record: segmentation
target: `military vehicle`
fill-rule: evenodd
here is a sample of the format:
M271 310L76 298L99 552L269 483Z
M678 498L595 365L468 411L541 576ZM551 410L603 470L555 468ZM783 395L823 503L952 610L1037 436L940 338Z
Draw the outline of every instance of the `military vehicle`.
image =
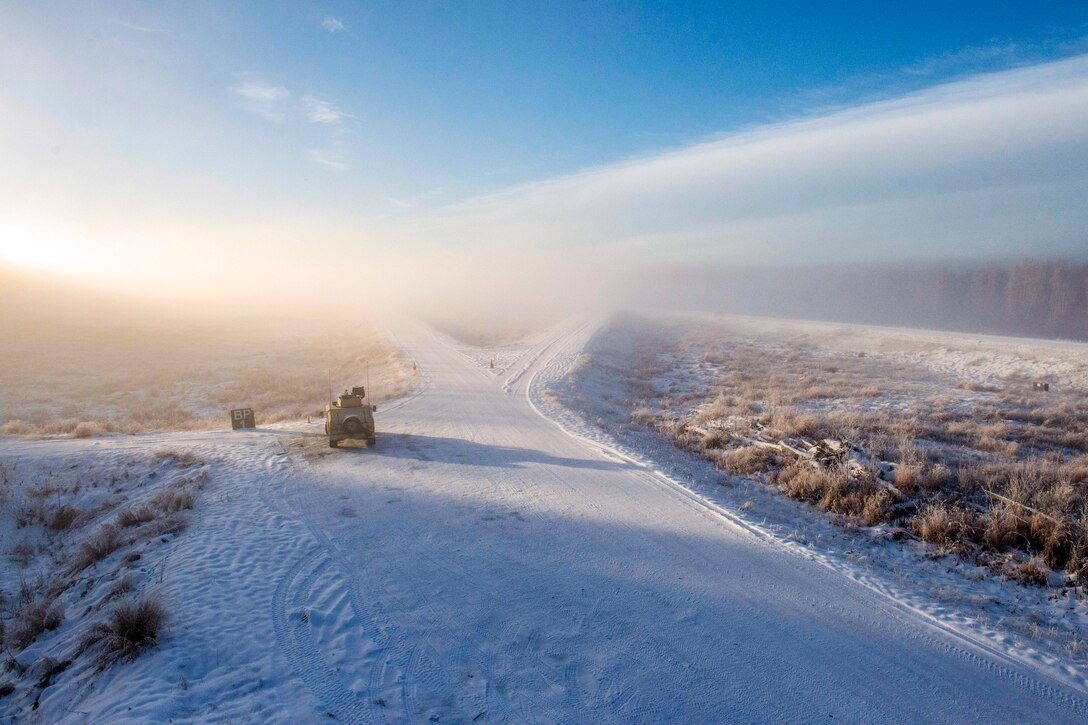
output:
M364 440L368 446L374 446L376 442L375 425L373 413L377 411L377 407L369 404L366 399L365 388L361 386L351 388L350 392L346 390L332 403L325 405L325 431L329 438L329 446L335 448L344 439Z

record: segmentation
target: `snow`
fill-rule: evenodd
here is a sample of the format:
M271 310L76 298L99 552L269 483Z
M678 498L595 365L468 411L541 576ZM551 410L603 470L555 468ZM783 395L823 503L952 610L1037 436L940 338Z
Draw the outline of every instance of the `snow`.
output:
M546 393L574 363L601 321L579 319L558 328L493 372L430 329L403 321L392 332L406 359L418 362L420 383L410 397L379 407L377 448L329 450L319 424L74 440L0 440L0 458L42 462L136 455L169 446L215 462L191 526L157 554L162 578L141 583L162 592L173 616L159 645L138 659L95 673L85 669L60 673L43 695L37 715L47 722L180 721L327 722L813 721L1082 721L1088 713L1086 679L1066 663L996 640L900 591L863 567L851 568L803 543L821 531L806 524L790 542L779 528L758 524L763 499L742 516L722 486L695 485L705 474L676 462L676 471L658 472L651 457L637 457L578 415L559 409ZM7 697L0 704L9 715L26 715Z
M1005 581L955 556L938 556L922 542L894 542L887 526L854 531L836 526L825 513L788 499L765 485L743 477L731 477L698 456L678 449L657 432L629 423L632 406L630 392L609 370L629 368L634 355L633 331L614 328L601 331L585 350L596 369L574 383L560 364L543 376L533 395L538 406L574 434L657 471L664 478L687 489L719 508L723 515L795 552L881 593L935 623L1035 666L1042 666L1072 687L1083 688L1088 680L1088 659L1084 642L1088 635L1088 611L1079 591L1072 588L1052 590ZM844 334L827 336L830 324L717 316L708 319L715 333L725 324L731 334L748 334L750 344L775 348L783 339L843 349ZM714 373L678 354L651 379L654 389L675 391L708 385ZM924 331L846 326L851 346L864 338L875 348L906 344L918 349L926 339ZM1036 341L1031 357L1043 361L1074 348L1088 353L1088 344ZM963 337L935 331L928 344L930 356L965 343ZM996 349L1025 346L1027 341L994 338L987 343ZM924 390L954 384L934 372ZM683 324L682 320L670 318L671 325ZM670 347L659 350L667 358Z
M1088 343L1063 340L1047 340L814 321L788 320L732 315L691 315L692 320L702 319L717 325L725 324L735 333L748 334L754 339L767 338L788 339L798 343L815 344L833 351L861 352L891 361L903 363L932 371L936 377L983 385L1005 382L1011 378L1031 380L1048 380L1070 389L1088 390Z

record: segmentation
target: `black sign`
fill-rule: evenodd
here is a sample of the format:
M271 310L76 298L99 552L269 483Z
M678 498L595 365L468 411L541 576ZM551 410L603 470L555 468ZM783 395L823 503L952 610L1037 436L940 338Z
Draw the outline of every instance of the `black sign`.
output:
M255 417L252 409L248 408L230 410L231 422L233 430L255 428Z

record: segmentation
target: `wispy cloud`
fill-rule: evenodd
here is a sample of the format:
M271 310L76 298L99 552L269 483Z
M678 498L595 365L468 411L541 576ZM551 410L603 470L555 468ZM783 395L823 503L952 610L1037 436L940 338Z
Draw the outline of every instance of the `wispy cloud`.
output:
M302 106L307 122L323 125L329 135L329 143L325 148L311 149L309 155L314 162L328 169L339 172L348 170L347 154L345 138L347 130L344 126L344 121L353 117L331 102L323 101L311 96L307 96L302 99Z
M311 149L309 153L311 160L328 169L339 172L349 170L345 139L347 130L344 126L344 121L353 117L331 102L321 100L311 96L307 96L302 99L302 106L307 122L323 125L329 134L329 143L323 148Z
M931 77L943 74L977 71L981 67L987 65L992 67L996 64L1012 64L1018 61L1027 53L1034 51L1035 47L1009 41L1010 42L996 42L986 45L974 45L921 60L903 67L901 71L904 75L913 76Z
M309 149L308 156L314 163L331 170L341 172L349 169L346 137L348 129L344 125L345 121L354 117L335 104L309 95L294 100L290 91L283 86L268 83L256 78L246 78L231 88L232 92L244 101L247 108L265 118L278 123L289 122L294 125L305 123L317 124L325 129L321 133L327 137L323 146Z
M333 124L338 124L352 116L330 102L322 101L311 96L307 96L302 99L307 119L312 122L316 123Z
M348 170L350 167L343 157L342 152L334 149L310 149L309 154L312 161L326 168L334 171L341 172Z
M281 122L286 118L285 102L289 99L290 93L285 87L267 84L257 80L248 80L235 85L231 90L237 95L243 99L251 110L272 121Z
M119 23L124 27L130 30L142 33L155 34L161 34L169 32L167 29L147 26L124 20Z
M853 76L840 83L810 88L778 98L783 108L808 113L829 113L839 108L901 96L932 86L940 82L946 83L981 73L992 73L1046 63L1058 58L1067 58L1083 54L1088 50L1088 36L1074 39L1047 38L1033 42L1011 40L996 38L985 44L967 46L951 51L919 59L891 71L865 73Z
M248 100L263 103L273 103L287 99L290 95L286 88L279 86L273 86L257 82L245 82L234 87L235 92Z
M326 16L321 24L324 29L331 33L334 33L343 30L345 26L339 18L332 16Z

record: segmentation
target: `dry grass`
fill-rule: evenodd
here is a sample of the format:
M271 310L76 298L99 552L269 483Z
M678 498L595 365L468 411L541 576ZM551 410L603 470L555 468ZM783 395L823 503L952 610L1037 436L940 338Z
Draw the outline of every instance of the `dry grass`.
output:
M118 514L114 521L114 525L119 528L130 528L137 527L154 520L156 516L155 510L149 506L135 506L127 509Z
M48 687L52 682L54 677L59 674L64 672L73 662L68 659L59 660L51 656L44 656L36 663L32 669L32 675L36 680L36 686L41 689Z
M623 353L633 366L624 370L633 407L631 424L654 428L680 448L694 452L732 475L752 476L778 486L787 495L839 516L838 520L852 526L892 523L943 549L970 554L1004 574L1009 556L1088 580L1088 390L1034 393L1025 374L990 383L950 383L945 391L935 393L932 373L884 358L820 348L817 339L754 338L725 333L716 339L707 325L661 324L637 319L630 327L636 347ZM683 385L654 383L655 378L688 363L694 368ZM826 457L825 438L846 453ZM1026 569L1010 576L1026 581L1041 580Z
M148 330L119 339L6 339L0 366L0 435L71 435L80 437L162 430L193 430L227 426L229 408L248 406L256 411L259 424L301 419L320 410L327 398L329 368L336 388L359 383L368 365L376 401L405 393L413 381L410 368L371 328L352 324L351 329L279 331L249 334L245 341L236 334L207 333L176 336Z
M45 524L51 531L62 532L69 530L78 517L78 513L75 508L70 505L65 504L55 509Z
M29 564L38 552L37 547L25 541L20 541L13 546L11 550L11 558L15 560L19 565L21 569L26 569Z
M134 600L128 600L117 605L110 613L106 621L93 626L87 645L99 644L98 656L101 663L107 665L127 659L135 658L139 653L155 643L168 619L168 613L161 599L154 595L146 595Z
M770 469L779 463L779 456L773 448L759 445L748 445L722 452L718 461L720 466L725 470L736 475L748 475L758 473Z
M162 534L181 532L188 524L189 515L212 469L194 457L167 450L156 455L103 461L83 460L14 465L9 461L0 461L0 489L15 485L15 513L27 517L29 530L19 532L12 554L21 559L24 573L15 592L0 590L0 651L6 659L0 665L5 681L0 696L18 692L18 707L25 706L22 718L30 713L35 695L55 682L73 662L102 666L136 656L159 639L166 617L166 609L156 597L133 598L157 575L161 583L166 559L154 555L161 552ZM154 564L132 565L150 555ZM36 579L29 572L42 572Z
M976 537L981 530L977 513L958 505L945 502L936 502L922 506L918 514L911 519L910 524L913 532L923 540L943 547L954 548L960 546L965 541Z
M188 517L181 513L171 513L156 520L148 529L148 534L152 536L160 536L172 534L179 534L188 528L190 521Z
M826 468L807 460L798 460L776 472L775 481L782 486L784 492L792 498L814 504L824 511L862 520L870 526L888 520L891 507L896 501L896 497L887 487L880 484L872 471L863 469L852 469L845 466Z
M152 460L157 461L167 461L178 467L185 467L204 464L206 462L193 452L189 451L174 449L159 449L152 455Z
M799 412L795 410L779 409L772 412L766 422L770 428L784 438L799 437L797 436L812 437L821 432L821 422L816 416Z
M143 534L154 536L170 533L179 533L188 526L188 518L181 514L194 507L199 496L198 484L183 478L175 482L172 488L161 490L148 499L146 503L128 508L120 512L105 529L115 533L122 529L136 528L152 524ZM105 551L109 543L117 543L110 540L111 534L104 534L101 548L96 545L95 550ZM94 553L89 553L84 559L92 558Z
M1048 574L1049 570L1039 557L1033 557L1028 560L1011 567L1007 573L1010 579L1013 579L1027 585L1046 586L1049 580Z
M165 514L183 511L193 508L198 496L197 492L187 487L162 490L150 499L149 505L161 513Z
M888 489L880 489L874 492L865 493L861 518L864 525L873 526L892 520L893 505L897 502L897 496Z
M117 527L108 524L102 526L96 533L86 539L81 545L74 559L72 567L74 571L81 571L100 562L122 546L123 540Z
M919 489L925 479L923 477L923 470L921 465L900 463L895 469L893 476L894 485L902 492L906 494L913 493Z
M25 648L44 632L56 629L64 619L64 611L59 601L47 596L41 596L21 605L16 611L14 617L14 624L8 637L7 646L12 647L17 651Z
M74 438L87 438L102 435L107 432L103 425L95 421L82 421L75 425L71 433Z
M37 432L37 427L20 419L13 419L0 424L0 435L14 436L19 435L29 435Z

